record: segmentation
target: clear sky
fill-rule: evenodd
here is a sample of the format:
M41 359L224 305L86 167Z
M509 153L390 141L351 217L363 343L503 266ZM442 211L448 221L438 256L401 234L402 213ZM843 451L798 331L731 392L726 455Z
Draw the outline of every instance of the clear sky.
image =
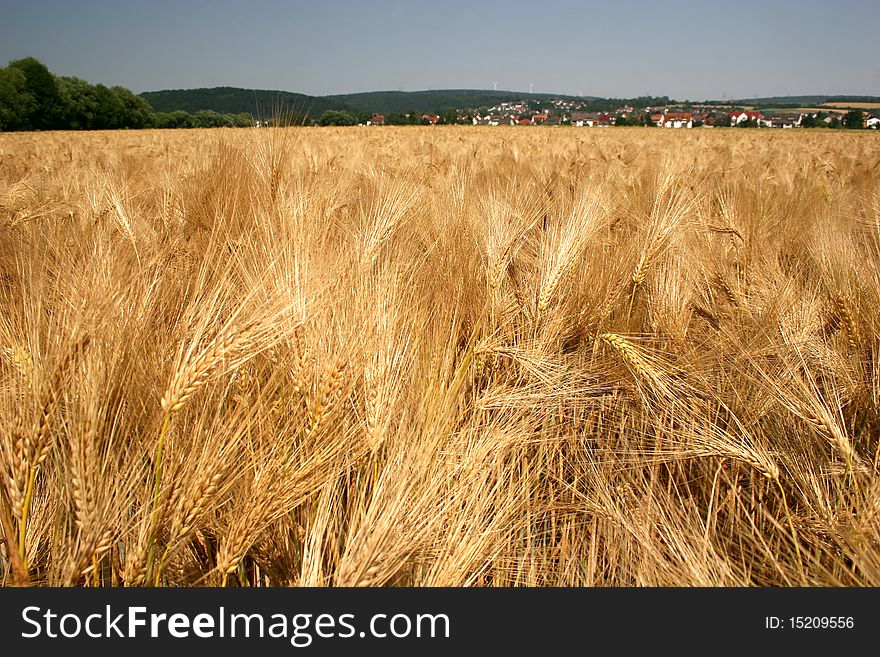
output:
M57 75L74 75L95 83L125 86L137 92L160 89L223 86L286 90L318 95L359 91L471 88L527 91L531 83L535 92L624 97L660 95L693 100L818 93L880 95L880 0L650 0L565 1L561 0L440 0L433 2L386 0L289 0L0 0L0 64L29 55L40 59Z

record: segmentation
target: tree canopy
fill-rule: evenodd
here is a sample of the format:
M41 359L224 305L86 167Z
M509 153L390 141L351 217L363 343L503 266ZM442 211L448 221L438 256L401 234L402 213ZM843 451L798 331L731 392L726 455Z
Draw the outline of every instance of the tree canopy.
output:
M860 129L864 128L864 116L862 111L858 109L852 109L846 113L843 119L843 127L850 129Z
M331 110L327 110L319 117L318 124L322 126L350 126L358 124L358 118L348 112Z
M191 114L184 112L156 113L144 98L121 86L108 87L101 84L92 84L75 77L56 77L38 60L30 57L9 62L7 68L0 68L0 131L50 130L73 130L205 127L245 127L255 124L249 114L220 114L211 110L204 110Z

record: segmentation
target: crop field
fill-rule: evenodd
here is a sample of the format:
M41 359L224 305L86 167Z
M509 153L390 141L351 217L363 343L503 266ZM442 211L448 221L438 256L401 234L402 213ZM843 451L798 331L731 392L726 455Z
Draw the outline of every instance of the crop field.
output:
M868 102L827 102L823 103L823 107L831 107L846 108L868 110L874 110L880 108L880 103Z
M828 106L822 105L823 106L805 107L787 108L784 110L778 110L781 112L812 113L824 112L829 115L836 115L841 118L846 114L847 110L837 105Z
M314 128L0 134L0 582L7 584L98 586L879 586L880 565L880 135L858 131L803 131L428 127L424 128Z

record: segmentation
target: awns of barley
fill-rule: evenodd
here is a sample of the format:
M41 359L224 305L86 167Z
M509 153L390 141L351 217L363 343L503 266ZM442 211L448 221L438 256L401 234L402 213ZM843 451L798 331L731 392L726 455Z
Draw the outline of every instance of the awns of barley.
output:
M725 278L720 274L716 274L714 279L716 284L730 304L736 308L742 308L742 301L740 295L730 286Z
M127 546L127 550L123 578L126 587L142 586L146 581L148 558L151 547L151 535L152 529L145 526L141 528L140 536Z
M365 370L364 375L366 437L371 450L375 452L381 445L384 439L384 428L382 420L382 407L383 401L381 397L382 392L378 378L383 375L376 372L377 368L368 366Z
M830 442L833 447L843 456L847 463L854 464L858 461L858 456L854 449L850 440L831 415L823 406L817 403L812 405L801 414L805 420Z
M89 345L90 337L86 337L74 342L54 371L53 375L44 393L44 399L39 415L31 432L26 435L23 441L23 461L26 465L26 470L20 466L16 471L15 496L19 504L19 511L16 515L19 520L18 548L26 577L28 572L27 549L28 530L31 507L35 490L37 473L51 451L54 444L51 426L62 388L63 381L73 361ZM21 482L18 478L26 471L23 494L20 499Z
M217 491L226 473L225 468L220 471L206 474L201 477L195 489L186 495L180 495L176 503L170 504L175 510L172 516L171 537L175 540L185 537L193 530L196 521L206 509L208 504Z
M854 352L858 350L859 346L859 333L858 326L850 310L845 298L841 294L834 292L831 296L834 309L833 324L843 327L847 341L847 346Z
M227 365L239 354L255 344L255 339L259 333L259 325L249 325L240 330L232 327L222 331L202 350L176 368L161 401L161 408L169 415L181 409L186 403L222 366Z
M652 252L648 251L642 254L636 267L631 276L631 282L633 287L636 288L640 287L644 282L652 260Z
M309 405L309 424L307 430L307 435L313 435L320 429L338 396L342 385L346 364L342 358L336 357L330 361L315 394Z
M0 443L0 452L6 465L3 471L4 479L11 506L11 510L16 520L20 522L29 470L29 462L25 455L25 433L20 415L16 420L16 425L10 434L2 435L2 443Z
M25 384L28 391L32 391L34 382L34 373L33 358L29 351L25 348L14 342L11 346L4 348L5 354L13 365L19 372L25 380Z
M100 494L106 490L101 479L100 467L102 456L98 451L96 445L97 429L91 420L86 420L81 431L73 434L69 437L69 471L76 529L76 549L66 565L64 580L67 585L76 585L81 578L92 573L101 557L112 547L112 532L106 519L110 514L106 506L110 502Z
M562 280L569 272L571 263L560 259L549 273L548 277L543 281L541 286L538 301L538 308L539 312L543 312L547 310Z
M614 333L604 333L599 336L599 340L607 344L613 348L632 372L642 381L651 385L654 392L670 398L675 397L663 380L662 373L655 368L636 346L622 336Z
M32 467L38 467L46 458L51 448L50 437L50 430L51 422L58 404L63 379L73 361L81 351L87 349L90 339L86 337L75 344L67 353L57 367L45 391L43 405L33 431L25 440L25 456Z
M253 484L252 493L254 498L233 520L219 544L216 556L216 570L223 578L235 572L239 564L253 543L261 527L265 527L270 521L294 506L299 490L296 477L293 473L285 473L283 469L276 470L269 465Z

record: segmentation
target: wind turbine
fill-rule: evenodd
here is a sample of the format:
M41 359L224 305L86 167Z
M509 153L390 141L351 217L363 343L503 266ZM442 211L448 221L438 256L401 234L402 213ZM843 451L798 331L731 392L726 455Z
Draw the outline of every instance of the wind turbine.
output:
M533 86L534 86L532 82L530 82L529 85L529 93L532 94L533 92Z
M494 90L497 91L499 82L498 84L497 80L495 83L494 81Z

